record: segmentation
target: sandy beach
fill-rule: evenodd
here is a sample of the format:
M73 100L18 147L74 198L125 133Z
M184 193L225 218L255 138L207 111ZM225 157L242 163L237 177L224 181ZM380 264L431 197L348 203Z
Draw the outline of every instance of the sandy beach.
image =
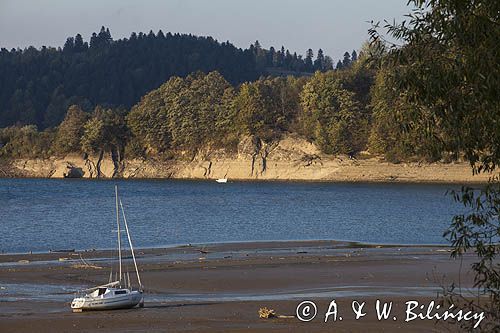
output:
M97 329L104 332L142 331L157 332L313 332L369 332L373 331L438 332L444 329L456 329L452 324L430 320L416 320L405 322L405 302L413 299L425 305L433 300L438 301L442 286L460 281L463 288L472 286L472 278L465 269L474 258L466 257L460 274L460 263L449 258L449 248L433 246L386 246L330 241L305 241L301 242L268 242L200 245L188 245L170 248L141 249L137 251L143 282L146 286L145 307L140 309L94 312L72 313L68 305L77 290L107 282L114 255L113 251L89 251L64 253L0 254L0 332L64 332L68 331L89 332ZM314 301L318 309L317 317L307 323L295 318L259 319L258 308L267 307L282 315L294 316L297 305L305 300ZM376 299L394 304L392 314L397 320L378 320L374 311ZM323 322L330 303L335 298L342 320ZM356 321L351 306L353 300L366 302L366 316Z

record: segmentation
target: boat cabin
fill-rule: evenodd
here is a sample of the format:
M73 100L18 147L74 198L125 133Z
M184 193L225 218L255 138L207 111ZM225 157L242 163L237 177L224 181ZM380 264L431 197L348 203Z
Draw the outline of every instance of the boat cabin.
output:
M95 290L91 293L88 295L91 297L98 297L105 298L114 296L125 295L129 294L131 292L127 289L118 289L114 288L100 287Z

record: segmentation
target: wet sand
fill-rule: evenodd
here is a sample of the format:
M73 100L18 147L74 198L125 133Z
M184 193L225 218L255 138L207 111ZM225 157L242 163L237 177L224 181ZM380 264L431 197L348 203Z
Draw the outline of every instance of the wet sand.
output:
M414 300L424 303L439 299L441 287L459 279L459 263L449 258L449 248L430 246L376 246L345 242L324 241L272 242L200 245L137 250L145 294L145 308L97 312L71 313L69 303L76 290L108 282L110 267L116 263L108 259L114 256L113 251L93 251L69 253L59 253L0 255L0 332L43 332L92 331L121 332L125 331L174 332L362 332L378 331L393 332L403 330L407 332L438 331L455 328L447 323L417 320L405 324L405 301ZM283 315L294 315L296 306L303 300L312 300L318 305L318 316L310 322L300 322L297 318L275 319L259 319L258 308L268 307ZM394 302L392 315L398 320L376 320L374 303L377 299ZM324 323L324 316L332 299L337 302L342 321ZM353 300L366 301L367 316L356 321L350 306ZM459 280L464 288L472 286L472 277L463 268ZM462 266L466 268L473 258L468 257ZM133 273L132 263L128 259L126 264Z

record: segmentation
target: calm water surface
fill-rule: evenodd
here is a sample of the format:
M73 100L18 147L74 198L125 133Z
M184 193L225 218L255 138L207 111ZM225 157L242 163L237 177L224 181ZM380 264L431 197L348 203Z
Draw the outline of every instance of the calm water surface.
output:
M269 240L335 239L377 243L418 244L445 244L442 234L450 222L452 217L460 208L445 193L452 185L391 184L284 183L280 182L234 182L220 185L215 182L159 180L132 181L128 180L109 181L17 179L0 179L0 251L10 252L39 251L64 248L88 249L93 248L114 248L115 222L114 184L118 183L135 245L139 247L149 247L193 243Z

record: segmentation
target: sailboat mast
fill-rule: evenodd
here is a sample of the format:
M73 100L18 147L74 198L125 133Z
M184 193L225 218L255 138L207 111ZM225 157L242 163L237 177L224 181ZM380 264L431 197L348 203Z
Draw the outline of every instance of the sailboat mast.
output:
M139 273L137 264L133 247L131 239L125 214L123 206L121 200L120 201L120 206L122 211L124 223L126 230L127 235L132 256L136 272L139 285L142 289L142 284Z
M121 234L120 227L119 214L119 210L118 201L119 203L118 194L118 188L116 184L115 186L116 206L117 229L118 239L118 245L119 265L119 280L121 283L122 275L122 264L121 245Z

